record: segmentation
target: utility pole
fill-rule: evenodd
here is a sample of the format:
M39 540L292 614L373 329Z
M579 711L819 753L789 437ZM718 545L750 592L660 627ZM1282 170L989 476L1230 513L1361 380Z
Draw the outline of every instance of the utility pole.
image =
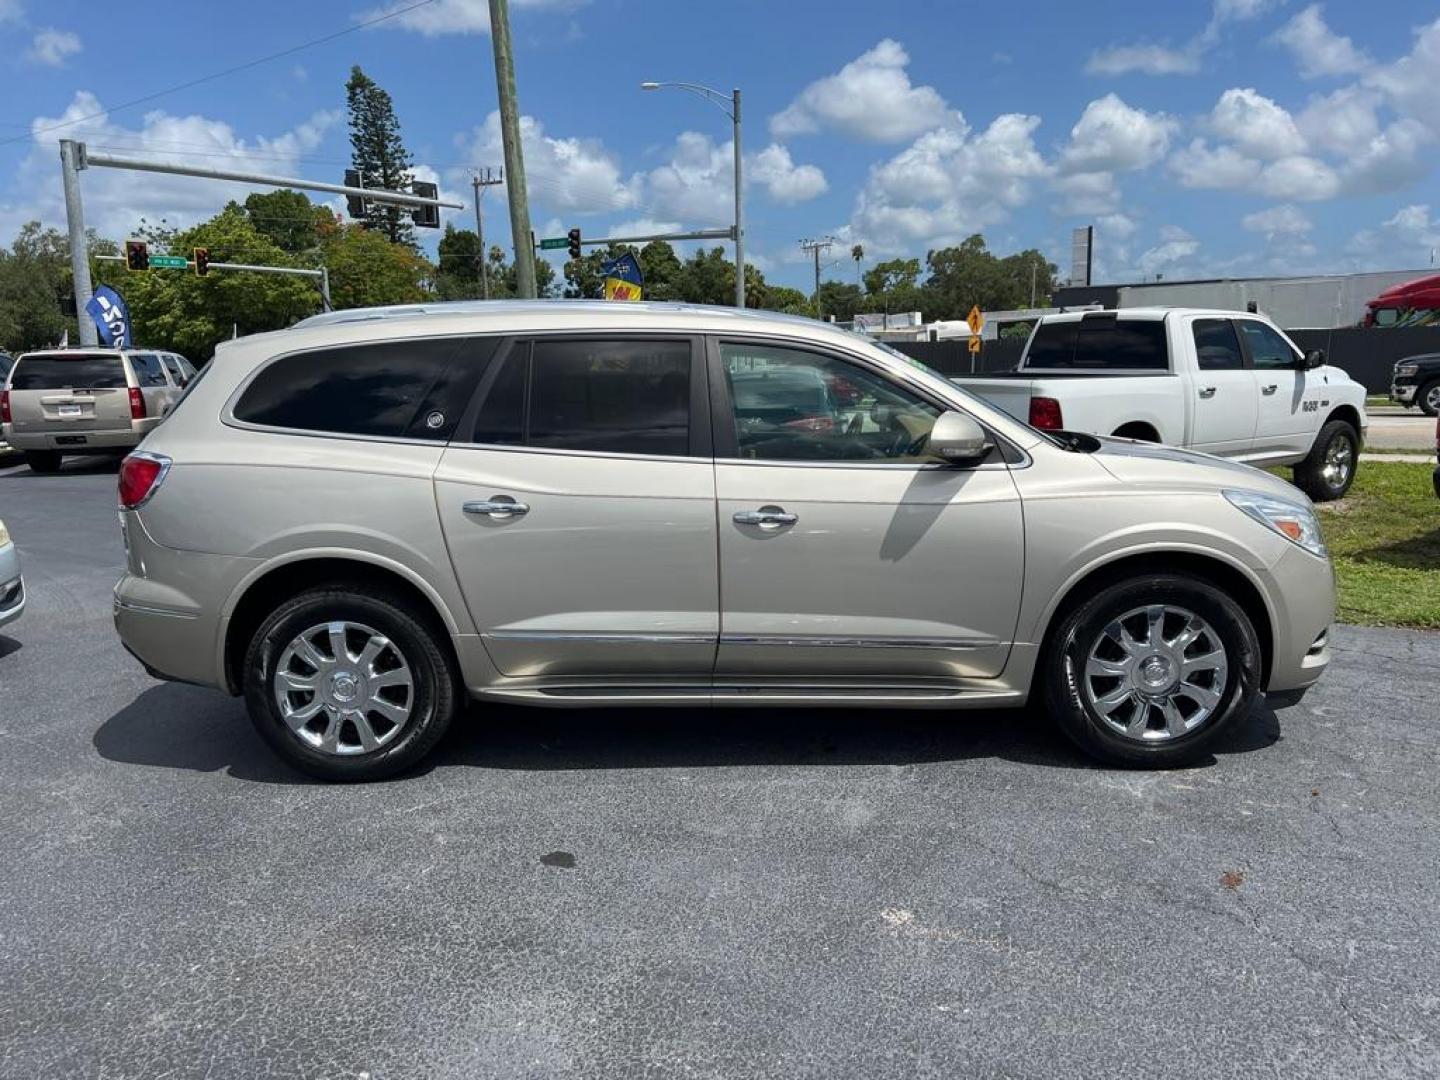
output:
M736 307L743 311L746 305L746 293L744 247L743 200L741 133L741 91L736 87L732 92L734 198L736 266L737 279L736 288Z
M1037 265L1032 260L1031 270L1030 308L1034 308L1036 304L1036 291Z
M835 242L834 237L828 236L817 240L804 239L799 242L802 250L812 254L814 259L814 280L815 284L814 301L817 319L822 317L820 297L820 256L822 251L827 252Z
M482 286L482 297L487 301L489 297L487 260L484 240L481 207L481 200L484 188L503 184L503 168L498 176L488 167L472 178L477 237L479 250L479 274Z
M98 329L86 308L93 294L82 200L78 172L84 165L83 146L71 140L60 140L63 188L68 230L74 294L76 304L79 342L82 347L93 348L98 345Z
M523 299L534 299L537 292L533 249L525 243L531 232L520 134L511 39L508 18L508 0L489 0L489 6L505 167L508 176L507 192L516 270L518 296Z

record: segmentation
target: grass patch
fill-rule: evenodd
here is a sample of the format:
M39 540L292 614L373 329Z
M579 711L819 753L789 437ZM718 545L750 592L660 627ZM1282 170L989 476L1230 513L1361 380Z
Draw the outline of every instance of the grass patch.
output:
M1416 455L1430 457L1435 453L1430 447L1405 448L1365 446L1363 453L1369 455Z
M1324 535L1335 566L1339 597L1339 618L1345 622L1366 625L1385 625L1440 629L1440 500L1435 497L1431 476L1433 464L1391 463L1359 470L1354 486L1344 500L1317 506Z
M1392 404L1388 395L1368 395L1366 398L1366 405L1369 407Z

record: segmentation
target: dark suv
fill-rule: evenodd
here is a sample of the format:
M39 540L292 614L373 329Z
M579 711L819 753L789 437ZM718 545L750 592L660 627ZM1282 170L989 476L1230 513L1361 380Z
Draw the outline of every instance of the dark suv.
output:
M1406 406L1418 406L1425 414L1433 417L1440 413L1440 352L1409 357L1401 360L1394 367L1390 396L1393 401Z

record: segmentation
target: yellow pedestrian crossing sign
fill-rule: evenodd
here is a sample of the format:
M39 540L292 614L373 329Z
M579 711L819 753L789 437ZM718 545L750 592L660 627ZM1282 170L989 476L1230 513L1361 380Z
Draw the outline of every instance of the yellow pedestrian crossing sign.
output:
M984 319L978 305L973 305L968 315L966 321L971 331L972 335L976 336L980 335L984 326Z

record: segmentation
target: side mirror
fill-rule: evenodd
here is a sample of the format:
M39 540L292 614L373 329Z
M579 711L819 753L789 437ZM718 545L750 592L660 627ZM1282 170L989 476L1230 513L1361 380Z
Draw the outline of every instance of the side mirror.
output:
M959 412L947 411L937 419L929 437L928 447L932 452L948 461L960 464L976 463L985 457L993 447L984 430L972 417Z
M1326 354L1324 350L1316 349L1307 353L1303 359L1302 366L1304 370L1311 370L1325 365L1326 361Z

